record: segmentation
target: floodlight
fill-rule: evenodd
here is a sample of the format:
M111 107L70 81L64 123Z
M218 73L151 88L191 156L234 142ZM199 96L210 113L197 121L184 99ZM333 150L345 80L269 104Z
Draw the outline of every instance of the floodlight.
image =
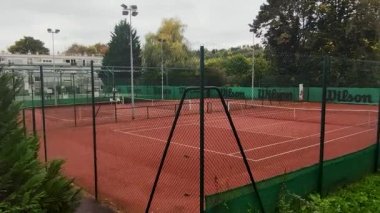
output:
M51 33L52 31L51 27L50 29L49 27L47 30L48 33Z
M249 32L254 32L254 29L250 29Z
M61 30L57 29L56 28L55 33L59 33L60 31Z
M134 79L133 72L134 74L133 63L133 50L132 46L133 41L132 36L132 16L137 16L138 14L136 5L130 5L128 9L128 6L124 4L121 4L122 9L123 7L122 15L130 15L130 26L129 30L130 36L130 53L131 73L131 95L132 115L132 119L134 119Z

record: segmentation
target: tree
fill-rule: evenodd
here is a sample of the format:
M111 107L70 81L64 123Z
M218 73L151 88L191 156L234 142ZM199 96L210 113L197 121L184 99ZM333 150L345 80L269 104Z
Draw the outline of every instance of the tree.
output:
M312 84L317 84L321 74L320 55L327 55L345 58L360 59L378 59L379 54L377 46L380 37L379 30L379 1L375 0L292 0L288 1L272 0L268 0L267 3L262 5L259 13L254 21L254 30L257 36L264 36L267 56L272 62L273 67L276 71L278 75L285 75L292 79L300 78L300 81L304 82L308 81ZM352 78L352 72L345 70L343 64L338 69L334 69L334 73L332 73L332 81L337 81L348 82L347 78ZM361 76L367 79L369 76Z
M83 45L80 45L75 43L73 44L65 51L64 50L65 55L79 55L77 54L81 55L88 54L89 52L87 47Z
M229 85L246 86L250 86L252 78L252 46L245 45L240 47L234 47L227 49L215 49L210 51L206 50L205 53L206 63L205 61L206 69L206 76L208 72L213 72L209 75L215 76L213 81L222 82L220 83L212 83L215 85L223 85L226 83ZM265 57L262 47L258 45L255 45L255 84L257 85L264 74L269 73L270 67L269 63Z
M67 180L62 176L60 171L63 161L52 161L45 165L41 163L38 158L38 138L24 135L24 131L19 125L20 104L14 102L14 97L20 90L22 83L21 79L16 78L14 82L15 90L13 88L13 76L0 72L0 113L1 117L0 130L0 212L74 212L80 201L79 190L74 188L72 184L73 180Z
M65 51L64 51L66 55L102 55L104 56L108 49L108 46L104 44L98 43L94 45L87 46L74 43Z
M22 54L29 54L27 53L36 54L49 54L49 50L45 47L44 48L44 44L42 41L34 39L33 37L24 36L24 38L19 40L15 42L15 44L9 47L8 50L10 53L17 54L15 53Z
M178 84L180 82L189 83L184 81L185 77L193 76L190 78L195 78L196 73L194 68L197 67L197 57L190 49L184 36L185 26L180 20L173 18L168 19L164 19L160 27L157 32L148 34L145 38L146 41L144 47L143 53L144 63L146 67L157 67L155 68L151 68L146 74L145 82L160 82L160 69L162 57L164 62L164 66L171 69L169 76L170 76L171 82ZM162 43L162 53L161 50L161 41ZM183 68L188 69L184 72ZM175 68L181 68L181 72L179 69Z
M121 66L130 67L131 63L130 62L130 33L131 27L124 19L115 26L114 30L111 34L111 40L108 44L109 48L105 55L103 59L103 66ZM139 38L135 29L132 29L133 57L133 64L138 67L141 66L141 54L140 43Z
M124 68L117 68L122 72L114 72L115 82L123 82L123 84L130 81L130 69L131 65L130 56L130 30L132 30L132 37L133 59L133 63L134 67L141 67L141 54L140 43L139 38L135 29L131 29L131 27L124 19L115 26L114 30L111 34L111 40L108 45L109 49L105 54L103 60L103 66L121 66ZM103 81L103 83L106 83L105 78L107 78L107 72L102 72L98 75Z
M205 85L214 86L224 86L226 82L226 75L225 70L223 66L223 59L221 58L210 58L205 61Z
M96 52L96 54L102 55L104 56L106 52L107 52L109 48L108 49L108 45L100 43L96 43L96 44L92 46L95 48Z
M227 58L223 65L226 71L226 73L229 78L229 83L233 85L246 86L247 86L250 81L251 77L252 64L251 64L249 59L240 54L236 54Z
M380 6L380 2L376 0L343 0L339 1L329 0L322 1L316 12L318 19L317 18L318 34L321 35L317 37L314 48L323 53L327 53L334 56L343 56L358 59L376 59L376 51L374 47L380 40L380 15L379 10Z
M184 36L185 26L180 20L173 18L168 19L164 19L160 27L156 33L151 33L146 36L146 42L143 53L145 62L147 66L160 66L161 58L161 44L160 40L163 40L163 53L165 65L168 67L194 67L194 54L190 50L188 46L187 41Z

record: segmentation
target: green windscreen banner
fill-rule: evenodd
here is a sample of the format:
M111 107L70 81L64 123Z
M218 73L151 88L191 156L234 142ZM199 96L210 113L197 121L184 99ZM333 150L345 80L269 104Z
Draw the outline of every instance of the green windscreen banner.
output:
M222 93L225 98L238 99L244 99L248 100L253 98L257 100L292 101L301 101L299 95L299 87L255 87L252 91L252 87L220 87ZM340 103L363 104L377 104L379 100L380 88L357 88L335 87L329 87L327 90L327 102ZM134 91L136 97L142 97L156 99L161 99L162 90L161 86L141 86L135 86ZM322 87L303 87L303 101L318 102L322 100ZM165 99L170 99L179 100L186 87L182 86L164 86L163 92ZM128 86L118 86L117 89L119 93L128 95L131 94L131 88Z
M327 90L326 98L328 102L339 103L364 104L375 104L379 103L380 88L350 88L332 87L328 87ZM317 87L309 87L308 90L308 101L317 102L321 101L322 95L322 89Z
M274 177L257 183L260 195L262 196L266 212L275 212L278 205L280 193L285 193L284 190L288 193L303 197L313 192L316 192L318 188L319 165L314 165L309 167L300 169L287 174ZM323 181L324 193L333 190L339 187L357 180L368 174L373 172L375 165L376 144L362 150L324 162L324 172ZM223 192L212 194L206 196L206 212L210 213L237 212L258 212L258 200L254 193L251 185L246 185Z

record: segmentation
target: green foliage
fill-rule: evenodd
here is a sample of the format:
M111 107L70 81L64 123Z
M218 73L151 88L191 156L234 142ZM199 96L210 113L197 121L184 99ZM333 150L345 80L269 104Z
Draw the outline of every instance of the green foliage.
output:
M185 26L179 19L171 18L169 19L164 19L160 27L156 33L148 34L146 37L146 43L143 51L145 62L147 66L160 66L162 56L166 67L195 67L198 65L195 61L197 56L192 53L189 48L186 40L184 36ZM162 55L161 52L161 40L162 42Z
M123 66L128 67L131 65L130 60L130 31L131 26L124 20L122 20L115 26L114 30L111 34L111 40L108 44L109 48L105 55L103 59L103 66ZM141 54L140 43L139 38L135 29L132 29L133 51L133 62L134 66L141 66Z
M380 60L379 44L380 40L380 17L379 13L380 3L378 0L342 0L338 1L334 0L305 0L301 1L297 0L284 1L278 0L269 0L261 6L259 13L254 21L254 30L257 36L263 36L267 59L271 61L274 70L273 75L289 76L284 79L299 78L300 82L310 85L314 85L318 84L319 72L322 70L321 66L306 66L310 63L317 64L312 62L311 56L316 57L327 55L343 59ZM343 63L336 71L332 79L338 81L338 85L354 86L355 83L349 79L356 79L362 82L375 77L374 72L362 72L357 75L360 70L347 70ZM307 57L311 58L304 60Z
M15 44L9 47L8 50L10 53L17 54L29 54L27 53L35 54L39 53L40 54L49 54L49 50L45 47L44 48L44 43L41 41L28 36L23 36L25 37L15 42Z
M303 213L326 212L380 212L380 174L376 174L365 178L359 182L342 188L324 198L314 194L309 196L307 200L298 197L284 192L280 198L278 212L282 213L305 212Z
M38 152L39 148L37 138L24 135L23 129L19 127L19 117L20 105L13 101L13 97L19 90L21 83L20 79L16 79L16 92L12 88L12 76L8 74L0 74L0 212L73 212L77 206L79 201L79 190L73 188L72 180L67 180L61 175L60 171L63 161L53 161L45 165L39 162L38 157Z
M206 76L207 72L211 72L218 73L222 81L218 82L224 82L224 84L240 86L250 86L252 78L252 62L253 64L252 55L252 49L244 47L242 48L232 48L228 50L218 50L206 51ZM257 86L262 79L265 74L269 73L271 67L269 62L266 58L259 46L255 46L255 63L254 67L255 71L255 83Z
M89 55L103 55L107 52L108 48L108 46L104 44L98 43L94 45L87 46L74 43L74 44L71 45L65 52L66 55Z
M250 84L248 83L252 81L251 80L252 66L249 59L240 54L236 54L236 55L231 56L226 59L223 65L226 71L226 74L231 78L230 81L231 83L235 83L238 85L243 85L245 86Z
M275 0L268 0L268 2L262 5L258 14L254 22L254 29L258 36L263 35L268 48L275 53L307 54L328 53L335 56L344 56L352 58L362 58L373 59L374 53L372 47L379 42L379 23L380 17L378 11L380 2L376 0L364 0L360 1L352 0L343 0L339 1L333 0L306 0L302 1L294 0L287 1Z
M131 26L124 19L115 26L114 30L111 34L111 40L108 44L109 49L105 54L102 61L103 66L122 66L125 68L120 68L118 69L123 70L126 72L115 72L115 80L123 82L130 82L130 75L129 68L126 68L131 66L130 53L130 34ZM132 43L133 53L133 64L135 68L142 66L141 59L141 51L139 38L135 29L132 28L132 37L133 45ZM99 77L105 82L105 72L101 72L103 73L99 73Z
M163 62L166 76L166 72L170 78L169 85L194 85L198 84L195 79L197 78L196 73L196 67L198 67L198 57L191 51L183 34L184 34L185 26L177 19L171 18L169 19L164 19L160 27L157 32L146 35L145 39L145 43L143 51L144 65L149 68L145 73L144 71L143 79L144 83L155 84L160 84L161 80L161 71L160 67Z

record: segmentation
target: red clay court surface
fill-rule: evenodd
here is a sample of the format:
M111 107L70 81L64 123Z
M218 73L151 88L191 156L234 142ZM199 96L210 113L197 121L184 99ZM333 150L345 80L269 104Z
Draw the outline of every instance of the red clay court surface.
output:
M112 113L105 113L98 117L97 134L98 188L100 199L109 201L128 212L144 212L163 151L173 120L171 110L163 109L150 109L152 118L146 119L138 110L146 112L146 108L136 110L136 119L132 121L130 110L118 111L118 123L113 122ZM282 114L287 112L280 112L276 115L275 111L260 113L272 113L273 117L266 118L256 115L258 109L244 109L231 112L232 116L256 182L262 180L316 164L319 160L320 125L314 112L297 112L297 116L305 119L297 120L289 119ZM184 107L185 115L179 119L151 208L152 212L190 212L199 211L199 115L191 113L188 105ZM78 108L82 117L78 122L78 126L74 127L72 108L61 107L46 109L46 131L48 159L62 159L66 161L64 172L67 176L75 178L75 182L89 192L94 194L93 142L91 120L83 114L88 113L89 107ZM225 114L215 110L219 105L214 103L214 111L206 113L205 124L205 171L205 190L208 195L234 188L250 183L240 154ZM376 106L367 106L336 104L328 104L328 109L339 109L341 113L327 112L326 119L325 160L330 159L360 150L374 144L376 140L377 110ZM319 104L306 103L294 105L304 109L317 108ZM41 125L41 112L36 110L38 134L42 136ZM27 115L28 128L30 131L30 111ZM40 137L41 145L41 156L43 159L43 150L42 137ZM114 106L109 105L103 108L109 110ZM160 115L166 116L161 118L153 118Z

